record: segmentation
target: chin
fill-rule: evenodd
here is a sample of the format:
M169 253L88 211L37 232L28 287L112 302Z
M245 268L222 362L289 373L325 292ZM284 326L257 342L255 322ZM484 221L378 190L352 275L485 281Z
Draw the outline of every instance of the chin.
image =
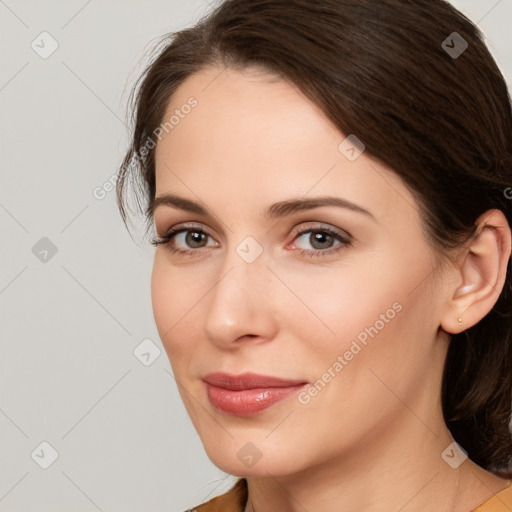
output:
M266 445L257 440L253 442L249 440L250 436L244 436L244 440L232 437L227 444L221 442L210 445L203 444L208 457L216 467L229 474L239 477L255 477L282 476L297 472L304 468L298 467L300 461L297 456L299 448L292 448L282 451L282 444L278 447L267 441ZM293 461L293 467L289 464Z

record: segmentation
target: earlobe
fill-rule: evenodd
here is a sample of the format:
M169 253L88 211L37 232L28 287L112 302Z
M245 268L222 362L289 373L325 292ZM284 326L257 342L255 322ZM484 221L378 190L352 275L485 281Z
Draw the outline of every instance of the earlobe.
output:
M500 210L493 209L486 212L479 217L475 234L468 243L466 249L456 264L456 269L459 275L458 285L451 294L451 298L442 318L441 327L448 333L456 334L473 326L486 316L498 300L504 285L511 252L511 231L505 216Z

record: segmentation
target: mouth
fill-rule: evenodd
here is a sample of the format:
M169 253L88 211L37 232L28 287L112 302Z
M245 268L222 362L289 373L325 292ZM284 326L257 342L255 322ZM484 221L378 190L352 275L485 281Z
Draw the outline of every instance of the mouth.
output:
M202 378L205 383L209 401L218 410L228 414L239 416L251 416L260 412L285 399L294 395L309 384L306 380L284 379L251 373L246 373L239 375L231 375L221 372L208 374Z

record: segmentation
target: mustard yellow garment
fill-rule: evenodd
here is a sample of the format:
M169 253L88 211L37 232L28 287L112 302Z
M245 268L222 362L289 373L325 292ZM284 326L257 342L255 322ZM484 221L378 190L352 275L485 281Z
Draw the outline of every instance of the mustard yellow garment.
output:
M228 492L212 499L190 510L190 512L243 512L247 501L247 481L241 477ZM499 493L472 511L470 512L512 512L512 482L509 487Z

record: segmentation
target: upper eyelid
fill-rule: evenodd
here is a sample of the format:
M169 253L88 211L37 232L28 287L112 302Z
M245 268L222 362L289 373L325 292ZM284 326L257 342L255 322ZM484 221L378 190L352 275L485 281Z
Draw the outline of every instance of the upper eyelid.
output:
M325 231L333 235L336 235L343 239L348 239L352 240L353 238L351 234L345 230L328 225L320 223L319 225L318 223L305 227L301 227L294 230L293 235L294 239L305 234L309 232L316 231Z
M332 232L342 238L353 240L353 236L346 230L318 221L304 221L297 228L292 229L292 235L295 240L299 235L301 236L310 231L320 231L324 230ZM204 225L200 224L195 224L185 223L174 226L165 232L162 236L162 239L169 235L176 235L182 232L191 231L195 229L204 233L216 241L214 236L209 232L209 228L204 230ZM310 224L307 226L302 226L302 224Z

